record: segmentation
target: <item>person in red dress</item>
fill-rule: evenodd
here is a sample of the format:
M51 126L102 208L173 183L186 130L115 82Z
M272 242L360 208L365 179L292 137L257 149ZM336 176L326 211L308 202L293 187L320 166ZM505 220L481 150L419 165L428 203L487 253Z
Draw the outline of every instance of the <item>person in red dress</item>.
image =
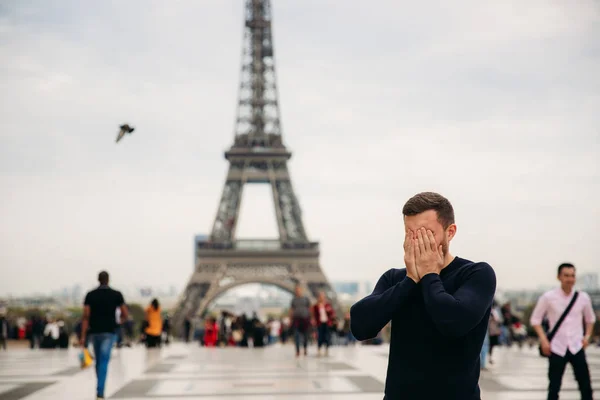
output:
M218 336L218 327L215 318L209 318L206 320L205 327L204 342L206 347L215 347L217 342Z

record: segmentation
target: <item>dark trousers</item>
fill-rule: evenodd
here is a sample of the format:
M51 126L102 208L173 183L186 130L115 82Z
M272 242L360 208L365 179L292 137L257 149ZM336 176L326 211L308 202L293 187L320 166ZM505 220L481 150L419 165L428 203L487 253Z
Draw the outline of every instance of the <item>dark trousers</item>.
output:
M191 324L189 321L185 321L184 326L184 333L185 337L184 338L185 342L188 343L190 339L191 329Z
M499 345L500 343L500 337L499 335L489 336L489 354L490 358L491 358L493 351L493 349L494 347Z
M568 350L564 357L552 353L549 358L549 366L548 375L549 379L548 400L558 400L564 372L567 363L571 364L573 368L575 377L577 381L581 395L581 400L593 400L589 369L586 359L585 352L582 348L577 354L571 354Z
M34 349L36 347L40 347L42 340L42 335L38 333L32 333L29 340L30 340L30 349Z
M300 343L302 339L303 348L306 355L307 349L310 320L307 318L297 318L295 317L293 321L293 325L295 329L294 336L295 340L296 354L299 354L300 350Z
M0 348L3 348L1 349L6 350L7 346L6 345L6 339L2 337L0 337Z
M116 344L118 348L122 347L123 337L123 326L122 324L118 324L115 330L116 340Z
M147 333L146 338L146 344L147 348L161 347L161 336L148 335Z
M323 344L327 349L330 345L330 331L329 326L325 323L319 323L318 328L318 348L320 349Z

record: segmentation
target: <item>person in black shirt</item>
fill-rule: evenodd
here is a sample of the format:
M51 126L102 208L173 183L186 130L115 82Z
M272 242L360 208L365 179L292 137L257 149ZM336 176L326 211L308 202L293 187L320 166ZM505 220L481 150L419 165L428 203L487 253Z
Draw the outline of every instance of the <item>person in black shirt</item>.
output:
M487 330L489 317L496 288L496 276L490 265L484 262L474 262L450 255L449 244L456 232L453 207L446 198L436 193L425 192L416 195L407 201L403 209L405 230L404 261L406 268L389 270L380 278L372 294L353 305L351 309L351 331L358 340L372 339L391 319L391 332L390 349L385 390L385 399L414 399L479 400L480 353Z
M0 308L0 347L4 350L8 349L6 344L9 337L9 327L8 322L4 314L4 310Z
M128 311L121 293L109 287L109 275L105 270L99 273L98 279L101 286L87 293L84 302L84 310L82 322L80 341L81 346L85 346L88 332L93 345L96 365L97 385L97 399L104 399L104 394L105 384L111 352L116 338L116 330L118 325L116 319L116 309L120 308L120 316L121 322L125 321L128 316Z
M190 314L186 316L184 323L184 339L186 343L189 343L190 339L191 330L192 326L192 318L191 314Z

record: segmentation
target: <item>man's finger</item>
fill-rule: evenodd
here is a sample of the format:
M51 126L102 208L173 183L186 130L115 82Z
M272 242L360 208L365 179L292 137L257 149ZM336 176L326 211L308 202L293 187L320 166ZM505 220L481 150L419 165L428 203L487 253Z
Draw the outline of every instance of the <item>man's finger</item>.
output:
M436 251L438 247L436 244L436 241L432 231L431 230L427 230L427 235L426 235L429 240L430 247L432 251Z
M418 240L416 239L412 239L412 245L414 253L416 258L418 258L422 255L421 254L420 248L418 244Z
M422 229L419 229L417 233L418 241L418 245L420 252L420 254L424 254L426 251L425 242L423 236Z
M423 228L422 230L422 234L426 251L430 251L435 248L434 240L433 242L431 241L428 233L429 231Z
M412 233L409 229L408 231L407 229L405 237L404 246L405 250L411 245Z

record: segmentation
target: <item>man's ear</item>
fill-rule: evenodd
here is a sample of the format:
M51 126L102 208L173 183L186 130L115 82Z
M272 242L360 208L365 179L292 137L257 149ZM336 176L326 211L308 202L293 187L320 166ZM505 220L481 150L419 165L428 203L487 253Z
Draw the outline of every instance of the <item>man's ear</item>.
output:
M451 241L455 235L457 230L457 228L456 224L450 224L446 230L448 238L448 241Z

